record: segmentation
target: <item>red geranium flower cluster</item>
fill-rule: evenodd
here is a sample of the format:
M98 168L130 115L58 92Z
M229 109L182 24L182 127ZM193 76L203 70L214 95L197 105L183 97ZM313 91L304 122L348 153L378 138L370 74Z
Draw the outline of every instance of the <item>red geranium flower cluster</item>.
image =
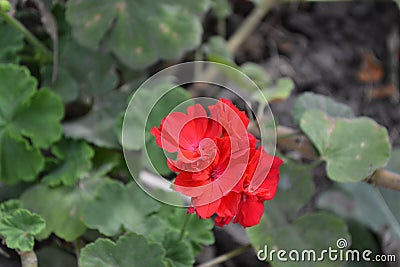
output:
M249 120L245 113L237 109L229 100L220 99L217 103L208 107L209 113L199 104L187 108L187 114L180 112L174 112L165 117L158 128L154 127L150 131L156 139L157 144L167 152L176 154L176 160L168 159L168 165L171 170L178 173L174 183L174 189L191 198L192 205L188 211L192 213L196 212L198 217L206 219L216 214L215 225L222 226L232 221L235 223L239 222L243 227L248 227L258 224L264 211L264 201L272 199L276 192L279 179L279 166L283 163L279 158L268 154L261 146L256 147L257 139L247 131Z

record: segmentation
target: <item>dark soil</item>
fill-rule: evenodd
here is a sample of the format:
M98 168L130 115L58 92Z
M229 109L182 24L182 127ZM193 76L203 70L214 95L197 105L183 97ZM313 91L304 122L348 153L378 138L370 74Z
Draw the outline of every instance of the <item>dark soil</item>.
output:
M370 98L371 92L379 93L384 86L392 84L395 78L398 82L399 74L393 67L393 61L399 66L399 48L398 43L394 52L390 50L390 39L399 34L400 13L395 3L391 2L365 2L328 2L284 5L273 11L259 28L244 45L238 56L239 63L250 60L262 63L272 76L289 76L293 78L296 84L295 95L305 91L310 91L330 96L339 101L351 106L356 115L363 116L368 116L388 128L390 137L394 145L400 145L400 106L391 95ZM271 105L280 124L294 126L287 103ZM364 57L373 58L373 65L369 67L370 74L361 81L359 77ZM372 76L382 72L381 78L377 79ZM288 103L293 103L291 98Z

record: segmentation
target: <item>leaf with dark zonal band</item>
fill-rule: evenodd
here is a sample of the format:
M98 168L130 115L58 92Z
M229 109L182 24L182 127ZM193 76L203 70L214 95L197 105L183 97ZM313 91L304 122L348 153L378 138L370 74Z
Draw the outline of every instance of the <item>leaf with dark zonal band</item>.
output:
M162 0L123 0L119 1L97 0L72 0L67 2L67 9L66 16L73 28L73 35L81 44L89 48L99 48L100 43L106 48L114 53L120 61L132 68L144 68L161 58L166 59L177 58L186 50L195 48L201 42L202 27L197 15L205 11L208 1L204 0Z

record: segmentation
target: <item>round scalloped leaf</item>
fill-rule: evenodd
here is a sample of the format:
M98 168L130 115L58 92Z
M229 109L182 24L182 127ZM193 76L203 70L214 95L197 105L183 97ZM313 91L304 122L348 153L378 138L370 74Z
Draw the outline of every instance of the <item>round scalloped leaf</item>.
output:
M48 89L41 89L35 93L26 105L14 115L12 124L9 125L10 135L18 139L21 139L25 137L29 138L35 147L40 148L47 148L61 137L62 129L60 122L63 117L64 113L63 105L59 97Z
M122 0L118 1L98 0L72 0L67 2L67 9L66 16L73 29L73 35L81 44L89 48L99 48L100 43L115 54L121 62L132 68L143 68L161 58L166 59L177 58L186 50L195 48L201 42L202 29L198 14L204 12L208 4L208 0L191 0L179 1L165 0L161 1L155 0Z
M90 228L97 229L103 234L109 236L115 235L119 233L121 229L127 229L131 231L139 232L142 224L150 214L156 212L160 207L159 203L146 194L133 182L126 186L119 182L113 181L111 182L105 183L99 187L94 198L86 204L83 214L83 219L86 225ZM112 212L112 216L104 210Z
M328 115L332 117L354 118L353 112L350 107L344 104L336 102L331 98L323 95L315 94L310 92L306 92L297 99L293 109L293 115L296 123L299 124L302 116L305 111L310 110L319 110L324 112Z
M27 181L31 181L35 179L37 174L43 169L44 165L44 160L38 149L30 147L26 142L18 142L6 135L0 129L0 180L8 184L14 184L21 180ZM22 160L16 160L14 159L24 159Z
M161 267L166 266L165 262L165 250L157 243L152 243L142 236L134 233L129 233L121 237L116 243L115 243L108 239L101 238L83 248L79 260L79 266L84 267L121 267L144 266L159 266ZM183 250L182 253L186 253Z
M56 186L62 184L70 186L74 185L77 181L85 175L88 174L92 166L91 160L94 155L94 151L88 144L83 141L77 141L69 139L63 139L52 148L52 152L61 162L56 165L43 179L42 181L47 184L51 186Z
M108 180L104 179L94 179L88 178L81 181L75 187L61 187L51 188L43 184L39 184L30 188L20 197L24 207L42 216L46 221L46 228L37 235L37 238L41 240L46 238L53 232L58 236L68 241L74 240L86 231L86 227L82 220L83 208L85 204L93 195L98 185Z
M6 243L8 247L13 249L17 249L21 251L29 251L33 250L34 242L34 236L42 231L45 227L45 222L39 215L33 214L27 210L23 209L18 209L13 212L4 216L0 220L0 235L5 237Z
M22 208L22 204L20 200L18 199L10 199L10 200L0 203L0 218L10 214L21 208Z
M377 169L385 165L389 158L390 154L390 145L386 128L380 126L374 121L368 118L344 119L339 118L335 119L317 110L311 110L304 113L300 123L300 127L313 143L316 147L322 159L326 161L327 165L327 175L333 180L340 182L353 182L360 181L366 178L370 175Z
M0 65L0 180L10 183L14 183L20 180L29 181L33 180L36 176L44 167L44 161L39 149L48 147L55 141L59 139L62 133L60 122L63 116L63 105L59 97L47 89L36 90L37 82L29 73L29 71L24 67L12 65ZM23 161L14 159L24 159Z

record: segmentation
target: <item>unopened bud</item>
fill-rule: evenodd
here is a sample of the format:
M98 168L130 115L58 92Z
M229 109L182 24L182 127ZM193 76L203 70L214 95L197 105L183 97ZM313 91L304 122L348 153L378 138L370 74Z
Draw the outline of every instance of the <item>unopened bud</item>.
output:
M0 12L4 12L5 13L11 10L11 4L6 0L0 0Z

